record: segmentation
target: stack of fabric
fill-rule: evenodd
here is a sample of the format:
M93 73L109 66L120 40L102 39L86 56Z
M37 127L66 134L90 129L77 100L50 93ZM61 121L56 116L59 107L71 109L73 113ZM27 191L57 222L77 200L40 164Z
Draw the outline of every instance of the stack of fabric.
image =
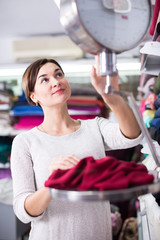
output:
M10 158L11 148L12 142L12 138L11 138L7 136L3 136L3 138L1 135L0 140L0 167L1 169L5 169L9 168L10 164Z
M5 83L2 82L1 84L0 95L0 134L1 136L5 136L9 134L11 134L10 133L12 129L11 124L10 111L12 103L13 98L14 98L13 94L10 89L7 88Z
M146 92L148 93L147 98L142 102L140 110L142 114L144 122L149 131L150 134L152 138L152 139L156 140L160 145L160 73L157 78L155 75L154 80L151 85L148 85L149 88L149 92L146 87Z
M105 112L105 106L103 101L101 97L91 88L81 88L77 86L71 87L72 91L72 94L69 100L67 101L69 113L70 115L73 119L92 119L96 117L97 116L103 116Z
M15 122L13 128L16 130L28 130L42 123L43 119L43 111L40 107L34 106L29 105L25 97L24 92L22 94L14 104L11 110L11 116L15 118Z

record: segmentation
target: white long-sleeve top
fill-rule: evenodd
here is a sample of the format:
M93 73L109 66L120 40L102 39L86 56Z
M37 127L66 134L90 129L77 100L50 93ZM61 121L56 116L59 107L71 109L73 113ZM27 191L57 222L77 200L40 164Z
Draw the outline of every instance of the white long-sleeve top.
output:
M44 182L49 178L49 166L54 157L62 155L74 154L81 159L88 156L93 156L96 160L105 157L105 151L111 149L120 149L129 148L139 144L142 140L142 135L135 139L128 139L122 135L122 134L117 123L111 123L106 119L97 117L92 120L81 120L81 126L77 131L63 136L52 136L40 131L36 127L26 132L20 134L15 137L12 144L11 161L11 168L13 180L13 186L14 200L13 204L15 213L20 220L25 223L31 222L30 240L80 240L84 239L89 240L112 240L111 225L110 206L108 201L104 202L71 202L59 200L52 200L43 214L37 217L33 217L27 214L24 207L24 202L27 196L44 186Z

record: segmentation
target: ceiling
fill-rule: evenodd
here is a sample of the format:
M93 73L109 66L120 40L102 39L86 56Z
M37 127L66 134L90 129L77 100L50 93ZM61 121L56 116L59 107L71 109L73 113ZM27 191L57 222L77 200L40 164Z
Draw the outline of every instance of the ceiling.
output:
M1 56L0 61L0 65L4 64L13 63L12 50L12 44L15 39L23 38L25 39L31 37L44 37L51 36L64 35L65 31L60 22L59 15L59 10L55 2L53 2L57 0L0 0L0 7L1 11L0 18L0 50ZM133 56L137 56L137 48L120 55ZM139 54L139 48L138 51Z
M63 27L61 25L59 18L59 10L57 6L54 2L54 0L0 0L0 7L1 11L0 18L0 37L2 38L19 37L53 35L62 34L64 33Z

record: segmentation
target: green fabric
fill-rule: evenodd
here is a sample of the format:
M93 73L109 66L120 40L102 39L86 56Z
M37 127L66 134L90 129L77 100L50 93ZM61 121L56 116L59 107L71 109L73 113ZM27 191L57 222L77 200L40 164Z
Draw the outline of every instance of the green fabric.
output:
M160 72L157 78L153 87L153 89L154 93L158 95L160 92Z
M9 162L9 158L11 151L11 144L0 144L0 163L6 164L5 163Z

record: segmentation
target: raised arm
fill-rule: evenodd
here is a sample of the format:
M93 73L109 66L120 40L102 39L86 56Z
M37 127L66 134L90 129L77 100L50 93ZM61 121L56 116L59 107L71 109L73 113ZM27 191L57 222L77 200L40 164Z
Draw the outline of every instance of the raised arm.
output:
M96 69L93 65L92 67L91 76L91 80L92 84L96 90L102 97L104 101L109 107L113 112L118 121L119 125L121 131L124 136L131 139L135 138L139 136L141 131L133 112L129 106L120 95L116 94L106 94L104 91L106 83L106 77L99 76L98 71L98 59L96 56ZM115 90L118 90L118 83L119 77L117 72L117 75L113 76L111 76L111 84Z

